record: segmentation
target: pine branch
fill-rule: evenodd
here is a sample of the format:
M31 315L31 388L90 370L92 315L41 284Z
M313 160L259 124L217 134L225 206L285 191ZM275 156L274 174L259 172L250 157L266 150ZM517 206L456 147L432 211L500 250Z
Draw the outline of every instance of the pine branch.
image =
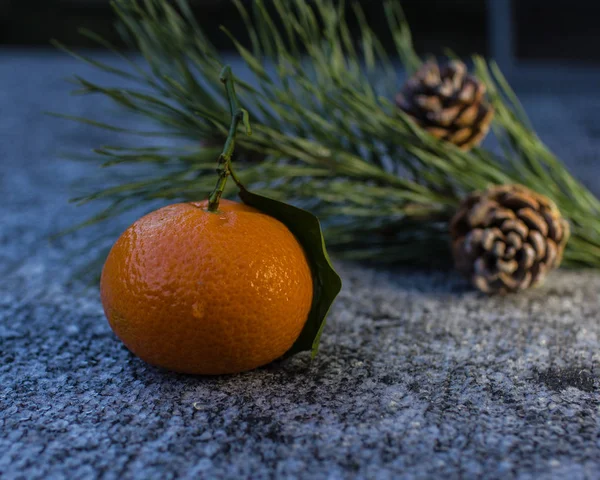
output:
M238 139L237 162L245 164L238 174L247 186L311 209L324 223L328 243L350 257L393 259L402 262L428 262L433 248L440 258L448 257L446 223L465 194L492 184L521 183L552 198L573 225L574 236L565 255L568 265L600 267L600 202L552 155L535 134L510 87L494 64L489 65L480 57L474 57L477 75L485 84L496 112L494 131L505 151L502 157L479 147L468 153L432 137L417 126L390 101L398 88L396 70L359 6L331 0L272 0L272 10L261 0L252 1L252 12L235 0L251 41L250 50L237 41L235 33L224 30L255 77L255 87L236 78L240 102L253 118L253 136ZM214 149L227 135L229 118L228 105L218 81L223 62L197 24L185 0L177 0L174 6L166 0L116 0L114 4L123 38L145 57L145 68L128 59L127 71L84 56L77 57L114 76L134 83L137 87L106 87L76 76L74 80L81 94L101 94L134 113L157 122L161 134L189 139L191 146L186 150L101 148L95 152L102 165L112 167L124 163L147 164L151 180L120 185L84 196L80 202L109 199L113 204L90 223L109 218L137 205L158 199L189 200L208 193L218 154ZM398 0L382 2L398 55L407 73L415 70L420 64ZM352 13L359 23L359 38L353 38L346 18ZM88 119L77 119L100 127L120 131L125 128ZM89 32L82 33L108 48L106 41Z

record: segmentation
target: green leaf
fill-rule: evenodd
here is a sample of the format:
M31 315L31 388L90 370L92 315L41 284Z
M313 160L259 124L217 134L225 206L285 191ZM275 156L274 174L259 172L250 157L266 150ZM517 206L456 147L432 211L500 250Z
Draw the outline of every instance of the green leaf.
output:
M306 210L263 196L250 192L241 185L238 185L240 189L239 195L243 202L275 218L285 224L302 245L310 263L313 276L313 303L306 323L299 337L291 348L284 356L288 357L303 351L312 351L312 359L316 356L322 331L325 325L326 317L334 300L340 291L342 286L341 278L334 269L327 253L324 239L318 218Z

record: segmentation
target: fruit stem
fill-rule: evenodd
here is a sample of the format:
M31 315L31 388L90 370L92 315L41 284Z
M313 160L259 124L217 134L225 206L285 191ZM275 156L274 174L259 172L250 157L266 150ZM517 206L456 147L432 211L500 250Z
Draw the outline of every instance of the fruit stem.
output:
M251 135L251 130L248 113L245 109L241 108L235 91L234 80L231 67L227 65L222 70L220 76L220 80L225 86L227 97L229 102L231 115L232 117L229 132L223 150L218 160L217 172L219 175L216 186L209 196L208 211L215 212L218 210L220 199L225 188L228 176L231 174L238 184L239 183L232 170L231 159L234 151L238 125L241 121L245 125L247 135Z

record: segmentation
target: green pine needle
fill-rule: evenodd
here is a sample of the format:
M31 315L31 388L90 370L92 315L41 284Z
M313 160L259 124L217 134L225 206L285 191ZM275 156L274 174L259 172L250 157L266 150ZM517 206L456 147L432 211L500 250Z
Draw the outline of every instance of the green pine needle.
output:
M240 102L253 119L253 136L239 138L236 160L241 180L252 189L308 208L323 220L328 244L347 257L392 260L405 263L430 263L432 255L441 260L449 258L447 223L462 198L471 191L502 183L521 183L553 199L572 224L573 236L565 254L565 263L571 266L600 268L600 201L578 182L537 137L515 95L496 65L474 56L475 74L487 85L488 97L496 112L493 129L503 149L502 157L479 147L467 153L424 132L397 109L391 100L399 87L394 67L359 6L339 0L271 0L269 9L262 0L252 2L251 12L235 0L252 45L248 50L236 40L236 33L224 30L256 79L256 88L236 78ZM113 4L123 39L145 57L145 69L128 59L126 71L82 55L76 57L120 79L133 80L138 87L105 87L75 76L78 94L102 94L128 110L157 122L161 135L188 139L191 146L183 151L170 148L134 148L105 147L95 150L100 164L111 169L126 163L146 164L151 180L121 184L77 199L81 203L103 199L113 204L87 223L95 223L157 199L196 200L207 196L214 182L219 147L227 134L229 111L218 79L223 62L196 22L185 0L115 0ZM397 52L406 72L413 72L422 63L413 48L411 35L398 0L382 2ZM121 132L127 129L89 119L73 118L98 127ZM346 20L351 12L359 23L359 38L352 37ZM81 32L106 48L115 49L91 31ZM156 132L129 131L134 134L156 136Z

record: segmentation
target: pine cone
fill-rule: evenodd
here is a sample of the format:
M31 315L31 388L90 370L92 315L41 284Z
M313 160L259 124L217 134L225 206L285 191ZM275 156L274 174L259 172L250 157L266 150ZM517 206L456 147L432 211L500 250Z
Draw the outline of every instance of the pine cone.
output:
M427 62L408 80L396 98L396 104L419 125L435 137L452 143L464 150L468 150L480 143L488 132L494 113L491 106L484 101L485 85L468 73L466 65L459 61L452 61L441 69L436 62Z
M521 185L504 185L491 188L484 192L475 192L465 199L450 224L453 252L457 269L470 278L476 287L487 293L502 293L516 292L541 283L548 272L559 266L570 233L569 225L551 200Z

